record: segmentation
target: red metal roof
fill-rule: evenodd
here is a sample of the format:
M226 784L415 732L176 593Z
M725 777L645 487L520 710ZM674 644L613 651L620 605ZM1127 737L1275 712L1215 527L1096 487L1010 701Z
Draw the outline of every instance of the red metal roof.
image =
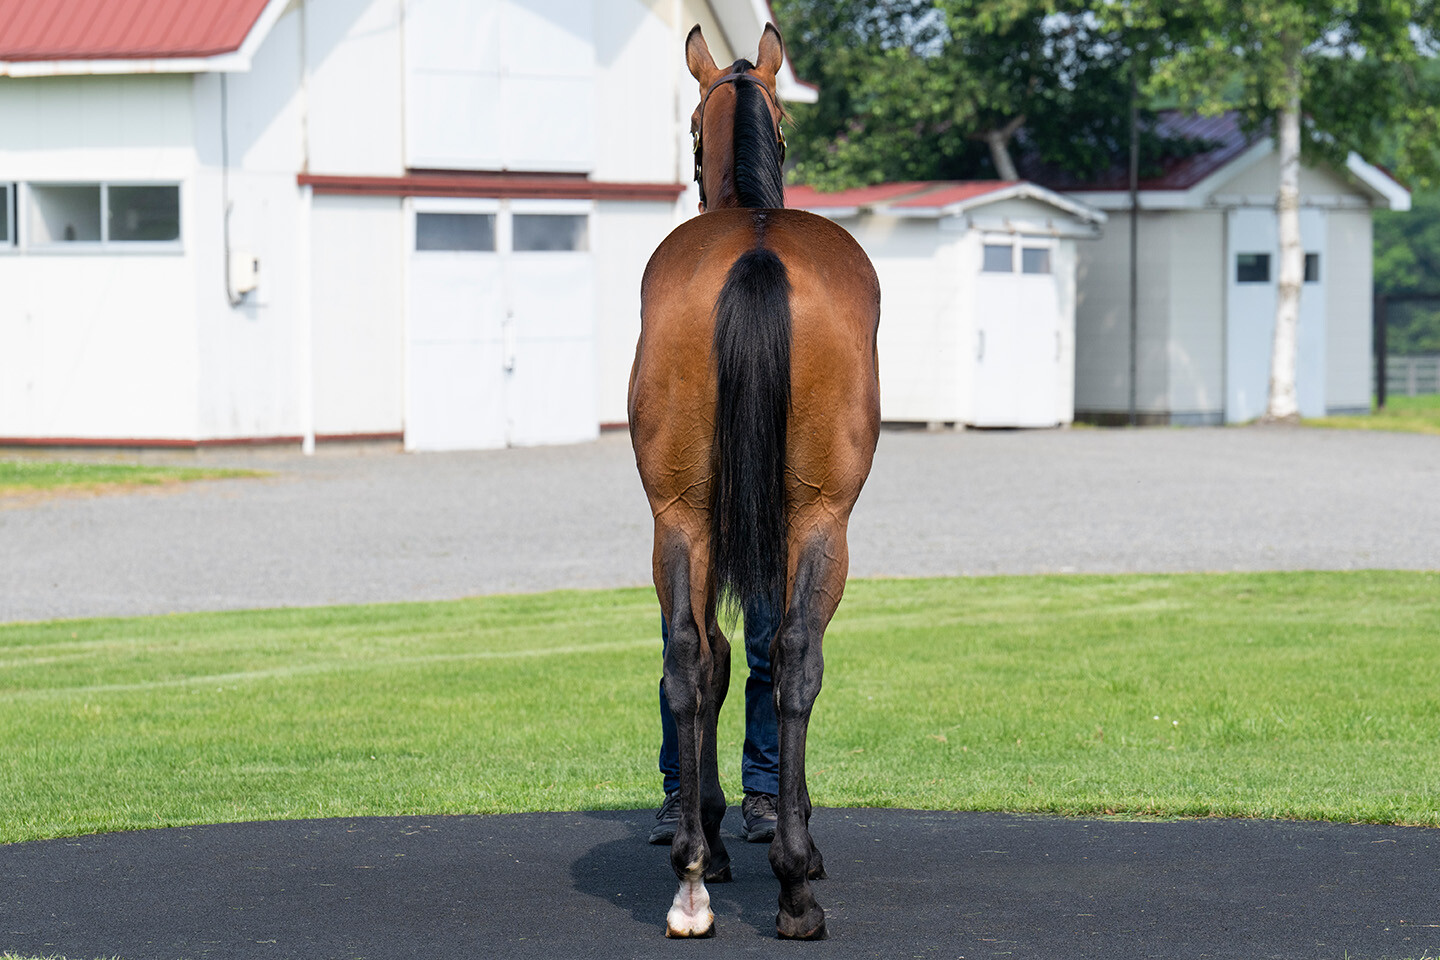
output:
M901 209L930 208L941 208L1016 185L1017 181L940 181L930 184L932 189L896 202L892 206Z
M791 207L807 209L823 209L846 208L885 202L904 195L930 188L934 181L887 183L832 192L822 192L808 185L790 185L785 188L786 205Z
M267 0L0 0L0 61L27 61L203 57L232 52L240 47L267 4Z
M888 183L827 193L818 191L814 187L800 185L786 186L786 206L812 210L836 209L885 204L899 208L918 208L941 207L1012 186L1013 181L913 181Z

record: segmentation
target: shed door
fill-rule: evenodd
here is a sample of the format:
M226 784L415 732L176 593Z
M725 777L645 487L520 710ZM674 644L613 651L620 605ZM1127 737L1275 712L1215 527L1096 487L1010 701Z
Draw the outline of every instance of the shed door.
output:
M596 436L593 276L589 243L591 214L589 202L416 199L414 203L413 237L409 283L406 446L410 450L454 450L581 441Z
M1227 246L1229 254L1225 327L1226 373L1225 421L1242 422L1262 416L1267 408L1279 269L1277 214L1271 209L1240 209L1229 211ZM1327 268L1325 246L1326 225L1323 210L1303 209L1300 213L1301 239L1306 258L1306 273L1301 295L1297 351L1297 397L1302 417L1319 417L1325 413L1325 366L1326 314L1322 273Z
M1056 249L1053 240L1006 237L985 238L980 275L977 280L976 338L973 346L975 394L973 424L982 427L1030 427L1053 426L1060 422L1059 397L1061 351L1059 301L1054 273Z

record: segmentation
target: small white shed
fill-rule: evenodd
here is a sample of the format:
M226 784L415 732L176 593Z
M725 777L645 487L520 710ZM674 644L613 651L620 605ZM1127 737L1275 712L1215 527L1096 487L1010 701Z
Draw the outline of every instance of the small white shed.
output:
M827 194L799 186L787 189L787 205L825 215L846 227L871 257L881 281L882 314L879 332L882 418L886 421L997 427L1053 427L1073 420L1076 240L1097 237L1104 213L1029 182L969 181L887 183Z
M1138 206L1136 407L1140 423L1195 425L1244 422L1262 415L1266 406L1279 272L1278 226L1275 208L1279 163L1272 137L1246 133L1233 113L1208 118L1171 112L1160 114L1157 130L1168 136L1200 141L1206 149L1168 162L1157 176L1139 182ZM1372 387L1372 210L1408 210L1409 192L1382 170L1352 152L1343 167L1302 164L1300 226L1306 264L1299 319L1296 386L1302 417L1369 412ZM1107 211L1112 218L1101 241L1085 246L1079 256L1075 401L1078 418L1103 423L1127 421L1130 395L1129 246L1130 198L1123 169L1114 169L1087 183L1033 169L1030 174L1070 197Z

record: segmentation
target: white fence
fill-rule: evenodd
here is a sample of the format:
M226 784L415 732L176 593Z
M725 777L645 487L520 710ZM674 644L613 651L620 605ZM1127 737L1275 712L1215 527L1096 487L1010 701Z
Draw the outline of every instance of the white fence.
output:
M1407 356L1387 356L1386 361L1386 396L1411 396L1440 393L1440 354Z

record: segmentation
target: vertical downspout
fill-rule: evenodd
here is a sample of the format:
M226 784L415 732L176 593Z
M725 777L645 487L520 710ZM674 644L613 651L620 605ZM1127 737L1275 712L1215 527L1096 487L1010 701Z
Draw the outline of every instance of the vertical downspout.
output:
M312 250L311 223L313 188L307 185L300 187L299 207L297 216L296 299L296 318L298 345L299 387L299 408L303 455L313 455L315 451L314 396L314 358L311 292L312 284ZM307 4L301 0L299 6L300 28L300 42L299 46L301 75L300 96L301 172L309 173L309 152L308 127L310 70L308 56Z
M1138 424L1137 394L1138 358L1138 175L1138 85L1137 68L1133 59L1131 65L1129 170L1129 191L1130 211L1129 234L1129 389L1128 420L1130 427Z

